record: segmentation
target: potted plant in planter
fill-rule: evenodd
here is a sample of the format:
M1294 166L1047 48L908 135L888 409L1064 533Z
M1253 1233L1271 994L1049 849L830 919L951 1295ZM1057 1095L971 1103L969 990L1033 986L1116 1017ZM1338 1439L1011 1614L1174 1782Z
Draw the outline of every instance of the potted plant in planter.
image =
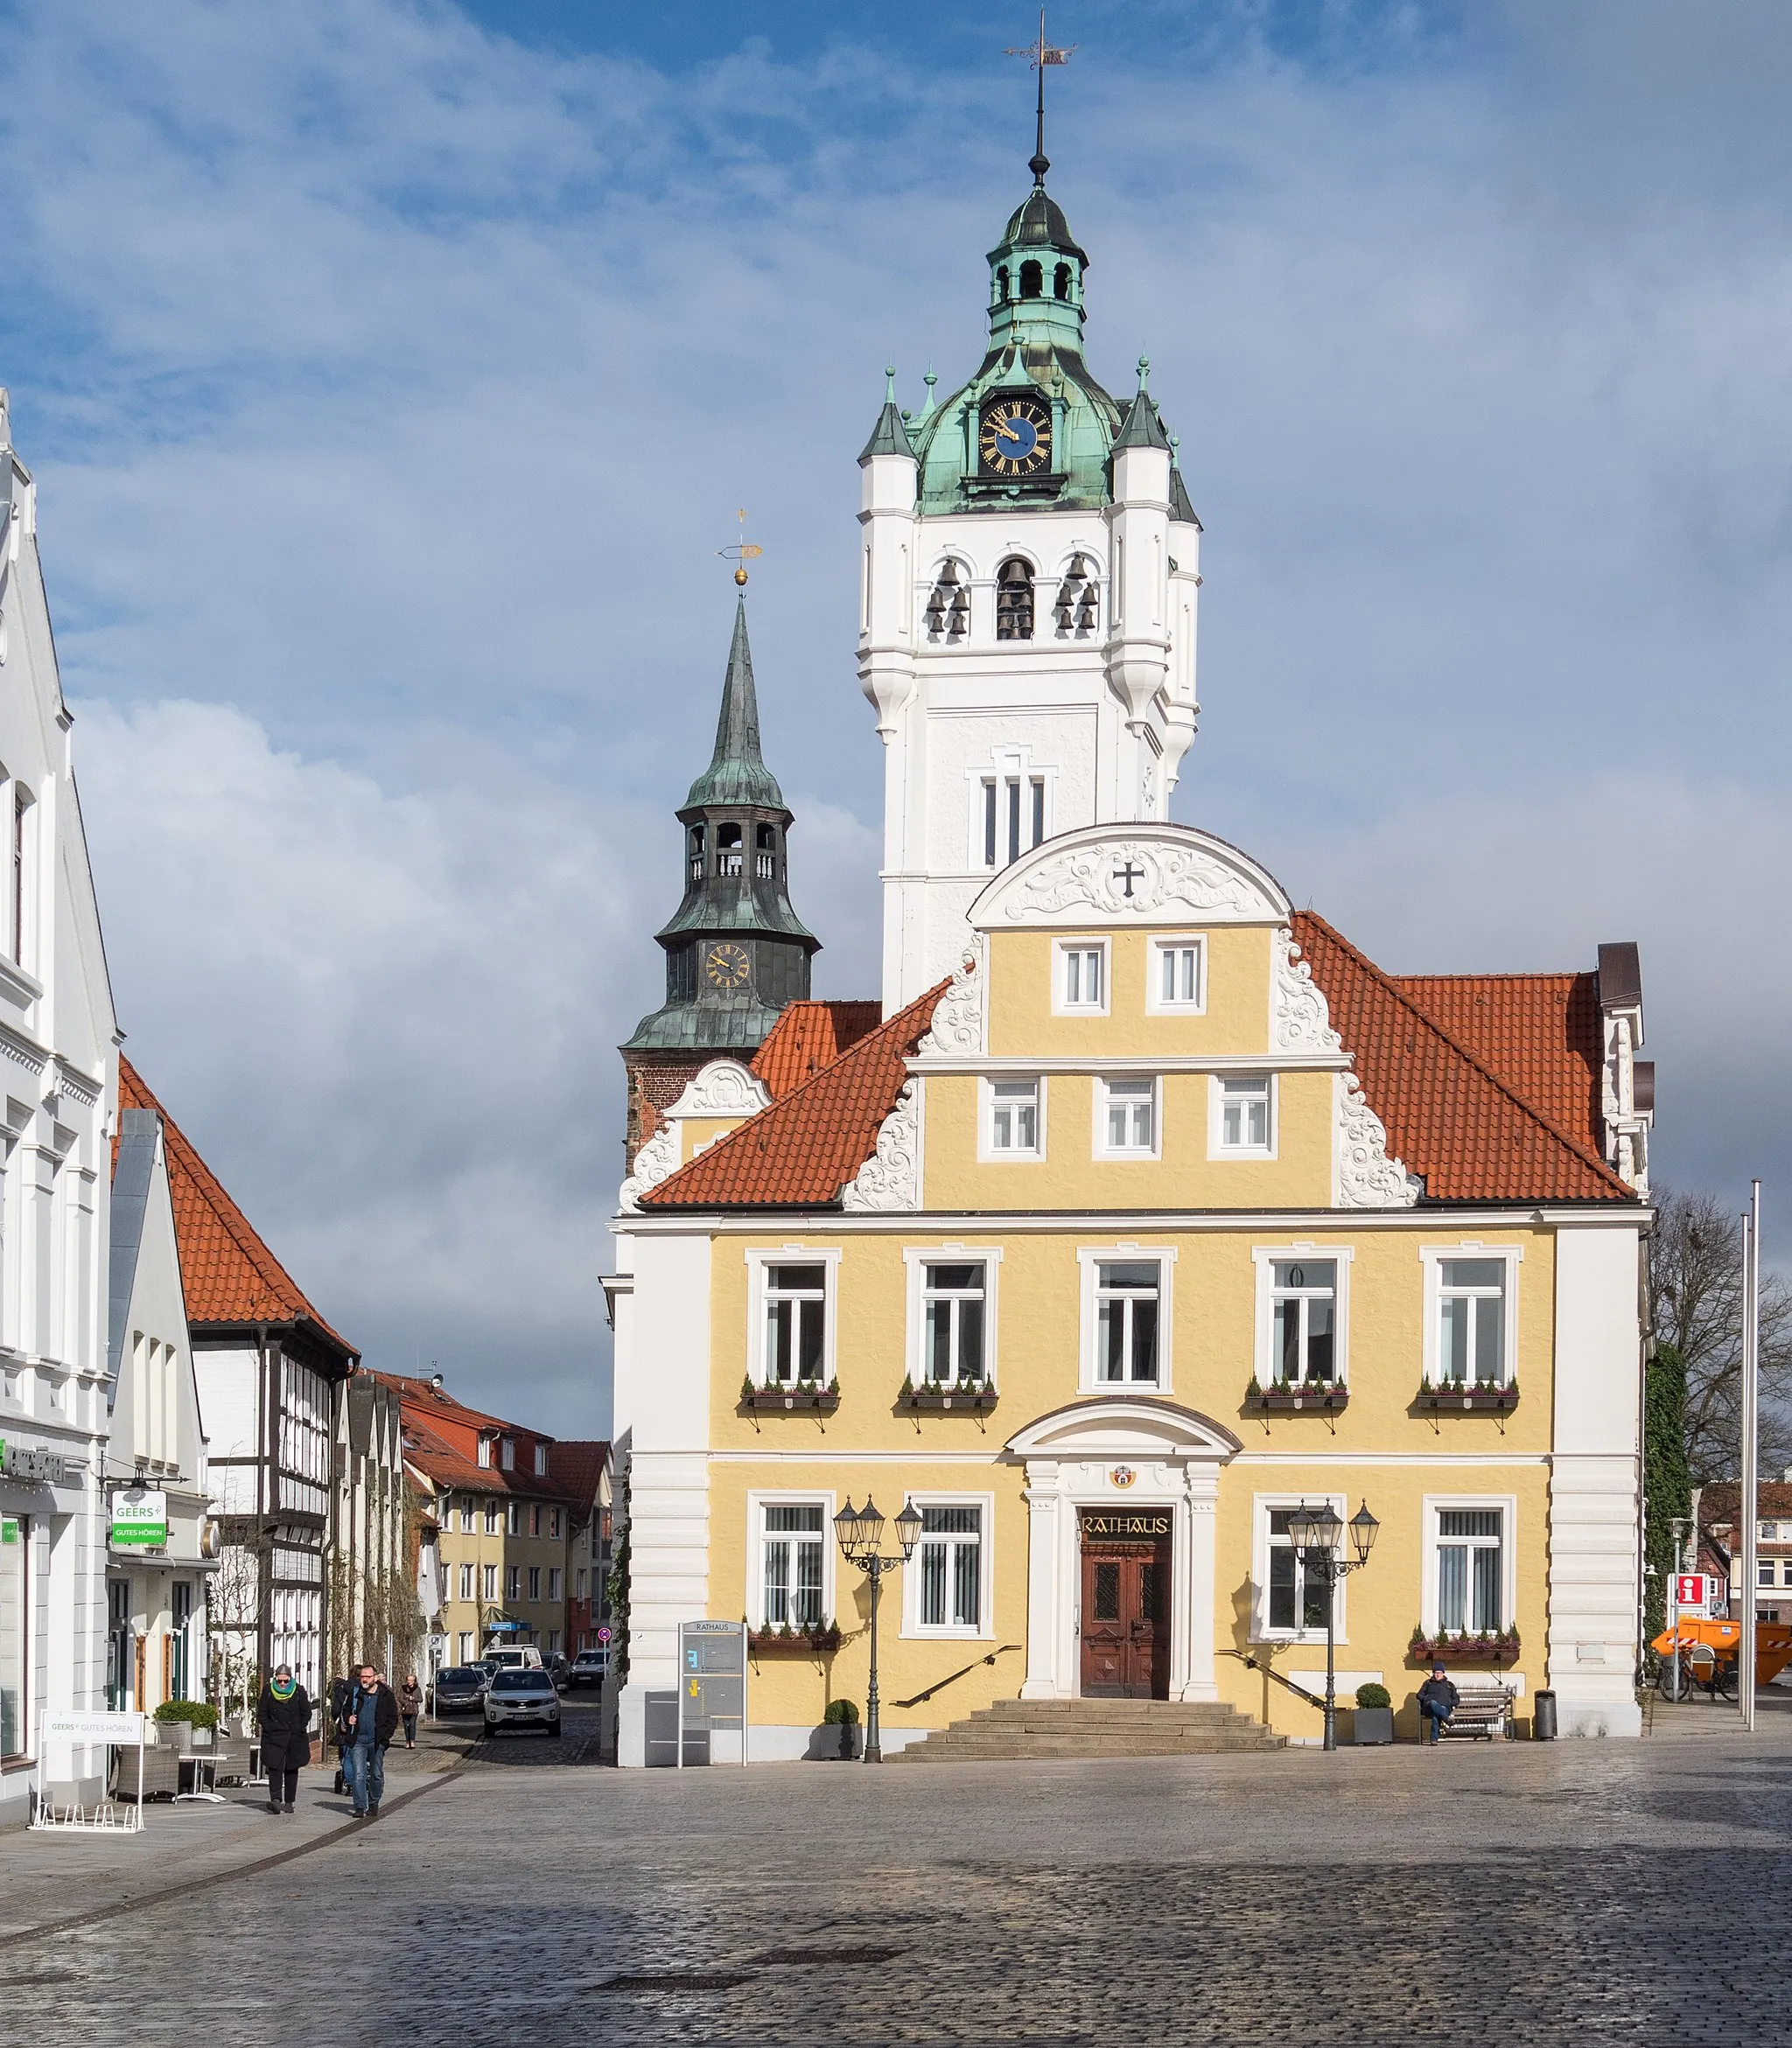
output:
M1387 1688L1380 1683L1370 1681L1358 1686L1355 1692L1356 1709L1354 1718L1354 1741L1357 1745L1392 1744L1394 1737L1391 1696Z
M183 1755L188 1754L193 1747L208 1748L213 1745L219 1716L217 1708L207 1702L185 1700L163 1702L155 1710L153 1718L158 1728L158 1739L172 1739ZM167 1738L160 1737L160 1729L170 1730Z
M854 1760L857 1754L857 1730L860 1717L857 1704L849 1698L830 1700L824 1711L823 1726L838 1727L838 1760Z

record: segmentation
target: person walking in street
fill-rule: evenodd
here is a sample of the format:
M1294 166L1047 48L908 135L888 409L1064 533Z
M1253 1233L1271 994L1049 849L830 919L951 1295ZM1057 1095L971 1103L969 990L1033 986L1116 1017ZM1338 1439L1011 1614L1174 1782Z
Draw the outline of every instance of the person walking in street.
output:
M1460 1694L1446 1674L1445 1667L1438 1662L1418 1692L1422 1738L1434 1745L1440 1740L1443 1730L1460 1702Z
M383 1791L384 1753L397 1729L399 1716L396 1699L370 1663L360 1667L346 1718L351 1743L342 1754L357 1819L378 1819Z
M354 1677L340 1676L331 1683L328 1737L337 1751L337 1761L333 1789L338 1795L349 1793L351 1789L346 1752L350 1745L351 1736L346 1719L357 1681Z
M398 1708L403 1728L406 1749L415 1750L417 1721L424 1704L424 1694L416 1673L412 1672L408 1676L398 1695Z
M279 1664L262 1694L256 1710L262 1744L262 1764L269 1786L268 1811L272 1814L293 1814L299 1769L310 1760L310 1725L313 1706L303 1688L296 1682L290 1665Z

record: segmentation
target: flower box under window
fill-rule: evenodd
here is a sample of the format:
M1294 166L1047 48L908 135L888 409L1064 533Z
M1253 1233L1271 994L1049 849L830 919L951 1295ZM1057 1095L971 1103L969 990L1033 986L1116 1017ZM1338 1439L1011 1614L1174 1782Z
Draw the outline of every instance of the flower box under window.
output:
M914 1412L984 1412L995 1407L998 1396L996 1387L987 1381L924 1382L919 1385L906 1380L899 1405Z
M1343 1386L1320 1381L1291 1384L1279 1382L1264 1389L1253 1377L1244 1403L1248 1410L1259 1413L1337 1412L1348 1407L1349 1391Z
M1416 1405L1425 1413L1479 1412L1506 1413L1516 1408L1519 1392L1516 1381L1503 1385L1422 1385Z
M1513 1663L1520 1653L1520 1639L1516 1630L1477 1634L1441 1634L1428 1638L1417 1629L1409 1646L1409 1660L1418 1666L1442 1663L1446 1666L1498 1667Z
M824 1385L818 1380L802 1380L791 1382L755 1385L750 1380L743 1382L739 1404L743 1412L758 1413L795 1411L833 1414L839 1407L840 1393L837 1380Z
M841 1632L836 1623L830 1622L797 1629L790 1628L749 1630L748 1649L754 1656L784 1653L806 1655L836 1652L842 1641Z

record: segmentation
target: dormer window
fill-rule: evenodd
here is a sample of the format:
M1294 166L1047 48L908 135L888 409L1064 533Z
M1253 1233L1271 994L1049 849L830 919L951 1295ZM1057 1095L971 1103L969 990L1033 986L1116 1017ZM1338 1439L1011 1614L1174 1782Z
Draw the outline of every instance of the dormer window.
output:
M1006 560L997 572L997 637L999 641L1030 640L1033 634L1033 588L1031 567L1025 560L1016 557Z
M970 594L961 564L949 558L942 567L925 609L926 628L929 640L936 644L958 644L968 636L970 619Z
M535 1445L534 1457L534 1469L536 1477L545 1477L549 1470L549 1448L545 1443L538 1443Z
M716 873L722 877L738 877L742 870L743 829L738 821L718 825L717 834Z
M481 1435L478 1441L477 1451L478 1464L482 1468L490 1468L493 1464L493 1439L488 1436Z
M1087 558L1080 553L1074 556L1060 587L1054 609L1058 637L1086 638L1096 632L1099 616L1099 587Z
M501 1441L500 1462L502 1470L508 1471L515 1470L515 1443L514 1437L505 1436Z
M1054 297L1061 302L1069 302L1072 291L1072 269L1069 262L1060 262L1055 268L1054 277Z
M1020 270L1020 296L1024 298L1040 297L1043 293L1043 267L1038 261L1029 260L1022 263Z
M776 852L776 832L773 826L762 823L756 828L755 876L760 880L773 880L775 877Z

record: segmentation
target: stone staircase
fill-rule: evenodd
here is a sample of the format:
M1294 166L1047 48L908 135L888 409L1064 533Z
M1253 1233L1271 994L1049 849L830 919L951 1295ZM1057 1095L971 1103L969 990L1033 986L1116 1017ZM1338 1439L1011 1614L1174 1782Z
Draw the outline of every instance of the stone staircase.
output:
M1215 1702L1183 1702L1139 1699L1074 1699L1045 1701L1004 1700L891 1755L891 1760L919 1763L1025 1758L1169 1756L1280 1749L1287 1740L1231 1707Z

